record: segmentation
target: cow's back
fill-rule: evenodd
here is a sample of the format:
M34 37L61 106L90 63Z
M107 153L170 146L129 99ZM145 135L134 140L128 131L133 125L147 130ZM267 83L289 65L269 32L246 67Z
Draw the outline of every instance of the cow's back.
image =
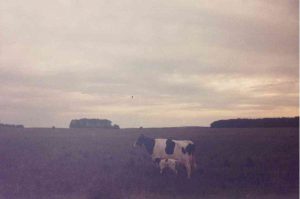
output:
M158 158L165 158L163 159L168 158L170 157L165 153L166 141L168 140L164 139L162 139L158 138L160 139L155 139L155 143L154 145L152 157L153 159Z
M159 138L157 139L155 139L155 143L152 156L152 159L161 158L159 159L164 159L168 158L171 159L180 160L180 161L185 159L188 158L188 155L184 153L183 154L183 149L185 149L189 144L193 144L193 142L189 140L168 140L174 142L174 147L173 145L171 149L167 149L167 139L163 139Z

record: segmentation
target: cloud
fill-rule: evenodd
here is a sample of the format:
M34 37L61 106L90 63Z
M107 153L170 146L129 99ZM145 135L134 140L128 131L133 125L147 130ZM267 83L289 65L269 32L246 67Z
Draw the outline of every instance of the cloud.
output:
M0 92L5 96L0 99L1 121L22 123L28 126L67 126L71 119L82 117L97 117L110 119L122 126L156 126L207 125L215 119L234 117L298 116L299 82L298 63L299 57L298 46L299 40L298 9L298 1L247 1L243 2L235 0L225 1L196 1L190 0L162 1L152 0L144 2L134 0L114 1L54 1L44 2L32 0L24 2L11 0L7 2L1 2L3 8L0 13L0 51Z

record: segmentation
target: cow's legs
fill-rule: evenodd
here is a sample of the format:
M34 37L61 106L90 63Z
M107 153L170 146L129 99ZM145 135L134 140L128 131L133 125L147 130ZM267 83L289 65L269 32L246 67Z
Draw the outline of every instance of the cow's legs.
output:
M160 169L160 174L164 173L163 172L163 169Z
M175 174L178 175L178 172L176 168L175 170Z
M191 169L196 170L197 168L197 164L194 156L193 155L191 161L192 159L192 166L193 168Z
M190 162L189 161L185 163L185 165L187 173L187 178L190 179L191 178L191 174L192 170Z
M164 169L165 169L165 166L164 165L160 165L160 174L162 174Z
M178 172L175 165L173 165L170 167L177 176Z

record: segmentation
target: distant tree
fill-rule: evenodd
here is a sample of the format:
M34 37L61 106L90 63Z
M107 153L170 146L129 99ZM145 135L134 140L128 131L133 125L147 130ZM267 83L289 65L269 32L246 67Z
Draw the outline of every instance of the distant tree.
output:
M119 125L115 124L113 126L114 129L120 129Z

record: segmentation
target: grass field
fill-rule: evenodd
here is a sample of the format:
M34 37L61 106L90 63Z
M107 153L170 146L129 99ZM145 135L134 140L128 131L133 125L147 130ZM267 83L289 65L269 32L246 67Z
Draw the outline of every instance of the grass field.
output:
M116 130L78 129L0 129L0 198L11 199L17 198L74 199L104 199L131 198L135 199L152 198L159 199L180 198L263 198L267 199L276 198L298 198L299 174L299 134L297 128L286 128L218 129L193 127L192 128L128 129ZM153 137L159 137L179 139L192 139L196 145L196 158L199 167L190 180L186 180L184 168L177 177L170 171L161 176L158 169L152 166L150 157L140 148L133 148L132 145L140 133Z

